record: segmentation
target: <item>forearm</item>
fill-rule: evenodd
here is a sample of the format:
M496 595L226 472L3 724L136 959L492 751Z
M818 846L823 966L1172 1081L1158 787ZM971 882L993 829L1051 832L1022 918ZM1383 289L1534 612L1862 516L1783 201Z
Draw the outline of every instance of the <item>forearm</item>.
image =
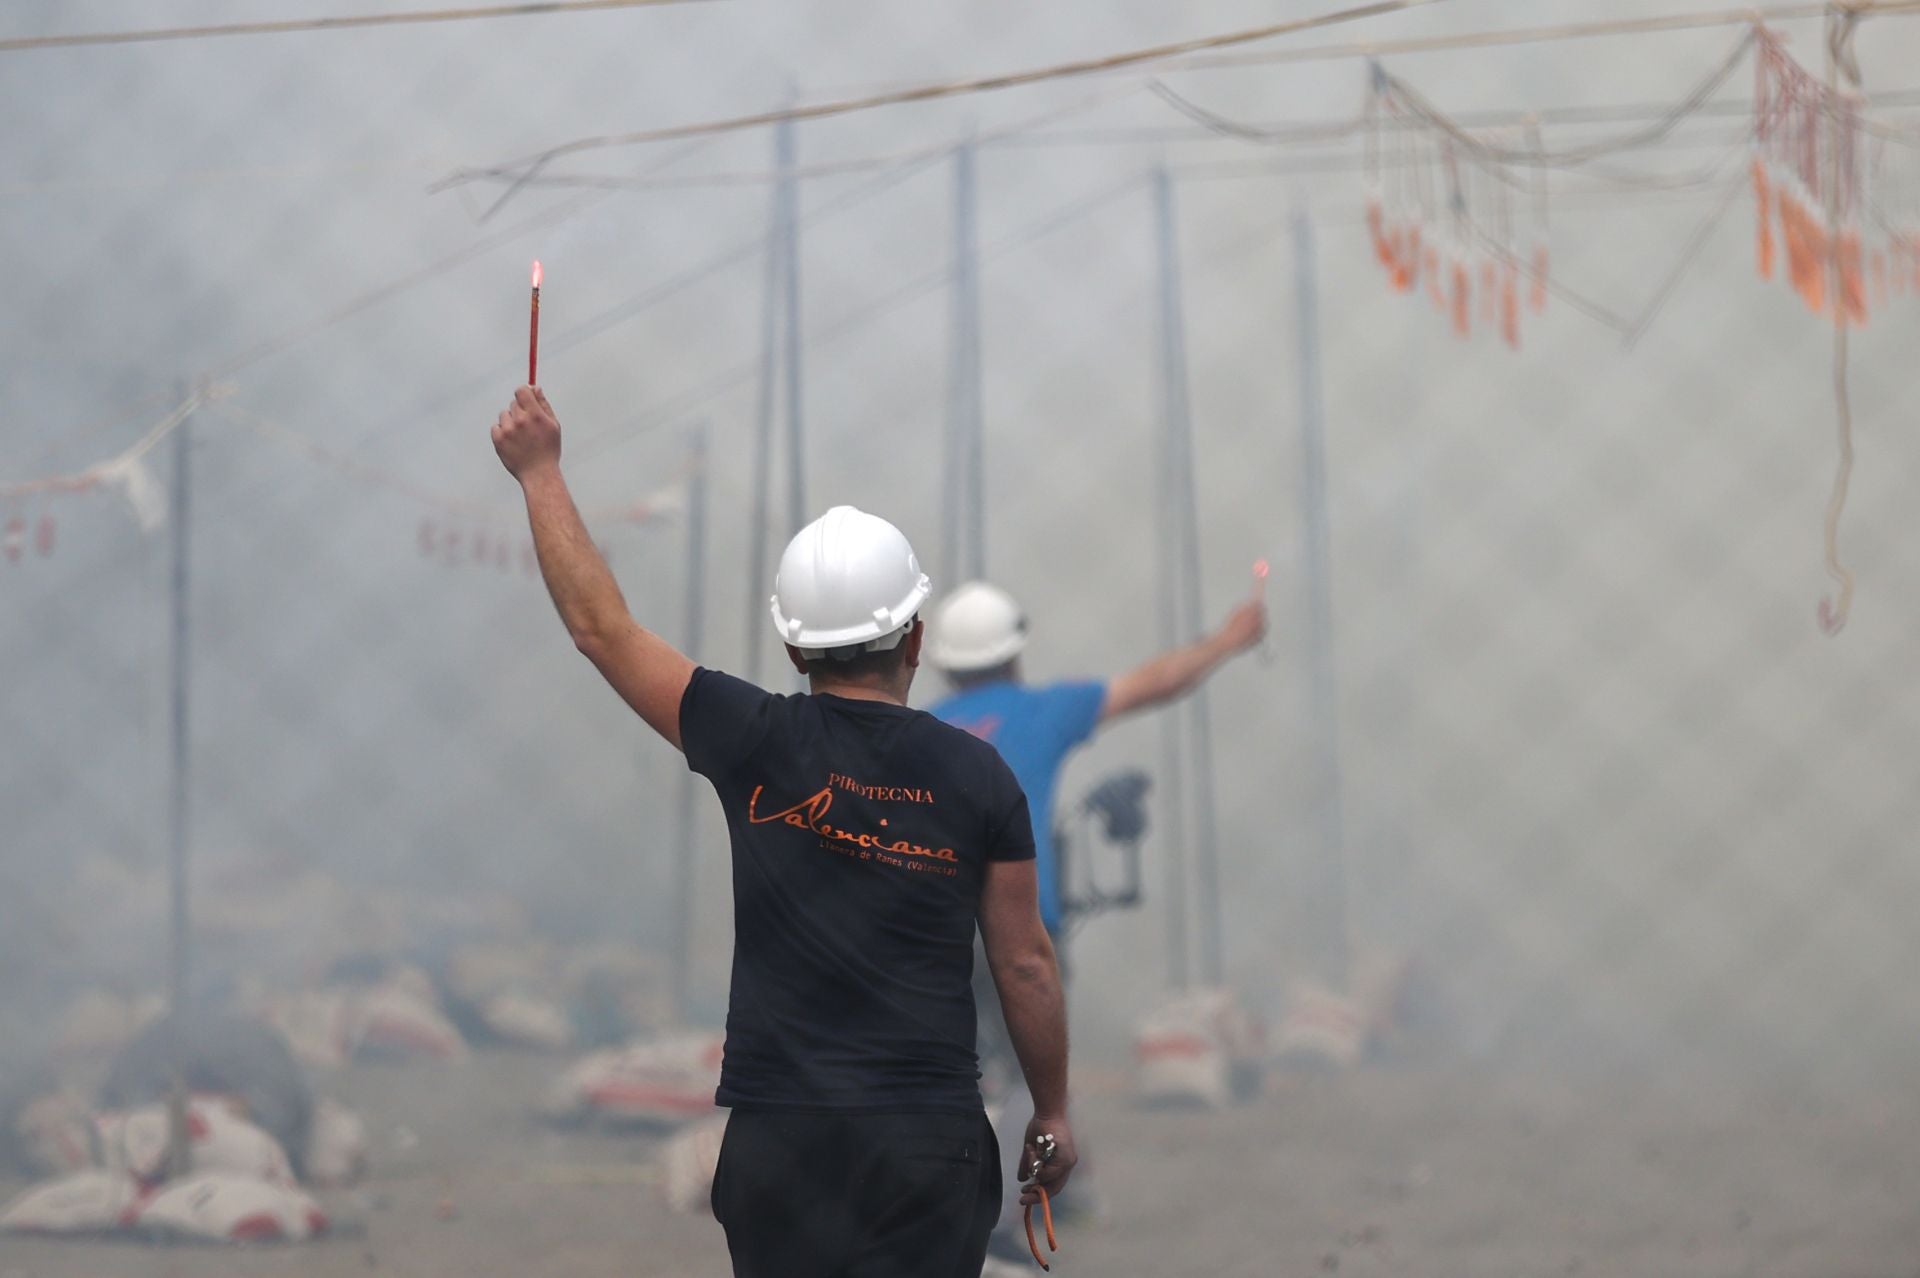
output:
M1143 706L1157 704L1180 697L1198 686L1212 671L1233 653L1219 635L1215 634L1152 659L1124 678L1136 684L1136 704Z
M1043 941L1043 948L1017 958L991 964L1010 1040L1026 1079L1036 1116L1045 1117L1065 1116L1067 1109L1068 1039L1064 999L1057 962L1050 944Z
M630 619L624 598L613 575L589 535L556 463L524 476L522 485L539 568L556 608L571 637L585 650L611 636Z

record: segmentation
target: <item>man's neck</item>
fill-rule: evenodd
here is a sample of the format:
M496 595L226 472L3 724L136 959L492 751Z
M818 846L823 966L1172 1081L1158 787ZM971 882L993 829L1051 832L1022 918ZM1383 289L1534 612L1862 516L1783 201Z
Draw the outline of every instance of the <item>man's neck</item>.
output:
M815 677L810 680L810 691L815 694L826 694L848 699L882 702L905 706L908 700L905 690L860 683L832 681Z

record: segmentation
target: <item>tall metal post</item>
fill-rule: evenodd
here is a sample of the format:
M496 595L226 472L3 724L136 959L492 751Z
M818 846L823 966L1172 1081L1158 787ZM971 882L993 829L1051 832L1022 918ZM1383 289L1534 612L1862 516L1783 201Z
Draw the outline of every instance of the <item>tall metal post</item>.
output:
M1162 168L1155 176L1156 214L1160 283L1163 413L1167 460L1169 569L1168 606L1178 611L1169 646L1184 642L1204 615L1201 588L1198 503L1184 329L1184 305L1174 193L1170 175ZM1216 986L1224 980L1224 928L1219 890L1217 831L1210 734L1210 712L1204 688L1191 694L1184 708L1191 768L1193 812L1194 920L1199 930L1200 980Z
M1185 643L1184 596L1180 582L1185 558L1180 549L1184 525L1180 456L1188 405L1172 189L1169 174L1163 168L1155 173L1154 190L1157 257L1159 269L1162 418L1159 501L1160 646L1164 652ZM1190 984L1186 847L1188 833L1184 753L1179 715L1161 716L1161 757L1168 817L1164 823L1166 855L1167 935L1170 986L1181 991Z
M955 150L954 266L946 453L947 462L941 567L951 585L987 575L984 485L984 448L980 358L980 330L977 216L976 149L971 140Z
M1311 725L1316 757L1313 800L1320 846L1309 871L1311 918L1317 921L1318 934L1313 938L1323 979L1342 989L1348 974L1348 923L1336 672L1332 630L1330 521L1328 507L1315 244L1310 214L1302 207L1294 216L1296 303L1299 355L1302 514L1307 594L1307 627Z
M785 176L774 188L770 210L764 275L760 374L756 404L755 441L751 456L752 482L749 517L743 676L750 683L759 683L768 614L766 604L771 587L768 560L771 472L779 347L778 334L783 251L786 241L784 222ZM776 164L784 151L779 131L775 135Z
M683 1020L688 1016L691 1001L692 933L695 870L697 865L696 790L694 774L682 768L677 797L672 927L674 988L677 1006ZM691 438L685 537L683 639L686 653L697 658L704 649L708 473L707 428L702 424Z
M802 314L800 288L800 216L798 183L794 172L796 161L796 132L793 120L783 120L775 127L782 198L782 299L785 328L785 380L787 423L788 504L786 536L796 532L808 519L805 474Z

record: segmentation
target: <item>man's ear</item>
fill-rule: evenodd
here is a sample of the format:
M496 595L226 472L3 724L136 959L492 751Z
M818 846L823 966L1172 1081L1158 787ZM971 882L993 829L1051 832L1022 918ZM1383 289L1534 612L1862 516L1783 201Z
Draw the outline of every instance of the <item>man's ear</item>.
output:
M786 644L785 649L793 666L798 673L804 676L809 674L807 661L796 647L790 644Z
M922 647L925 629L925 621L916 619L908 634L903 641L905 665L910 669L918 669L921 663Z

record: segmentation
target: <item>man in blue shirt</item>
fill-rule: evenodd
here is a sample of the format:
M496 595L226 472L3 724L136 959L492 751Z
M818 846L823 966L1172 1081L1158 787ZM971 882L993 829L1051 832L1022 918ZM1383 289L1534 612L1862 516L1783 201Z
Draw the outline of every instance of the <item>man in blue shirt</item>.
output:
M1039 908L1047 932L1057 937L1065 921L1052 814L1060 771L1070 753L1113 718L1172 702L1194 690L1222 663L1259 643L1266 630L1266 605L1258 594L1236 608L1217 631L1189 645L1162 654L1110 680L1078 680L1031 686L1022 681L1018 657L1027 645L1028 623L1017 603L1005 592L985 582L970 582L952 591L934 612L926 654L956 688L953 694L930 707L933 715L995 745L1027 796L1036 848ZM1002 1132L1020 1132L1027 1124L1025 1088L1010 1087L1000 1125ZM1017 1256L1019 1246L1012 1233L1018 1199L1007 1197L994 1238L994 1250ZM983 1030L994 1018L982 1015Z
M1217 631L1187 646L1166 652L1110 680L1078 680L1031 686L1021 680L1019 657L1027 643L1027 620L1015 601L1003 591L985 582L970 582L952 591L934 612L927 646L929 659L954 684L954 693L929 708L932 714L995 745L1027 794L1036 844L1041 916L1049 931L1057 935L1063 924L1063 902L1052 815L1059 774L1069 754L1104 725L1122 715L1166 704L1196 689L1221 663L1261 642L1266 626L1265 604L1258 596L1239 605Z

